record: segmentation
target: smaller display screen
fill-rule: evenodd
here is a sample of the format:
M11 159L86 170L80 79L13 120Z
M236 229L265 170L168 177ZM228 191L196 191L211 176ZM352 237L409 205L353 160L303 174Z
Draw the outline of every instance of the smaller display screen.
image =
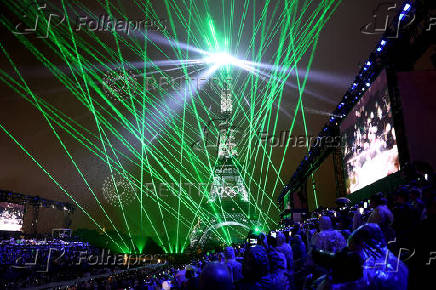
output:
M0 231L21 231L22 229L24 213L24 207L25 206L6 202L0 202Z

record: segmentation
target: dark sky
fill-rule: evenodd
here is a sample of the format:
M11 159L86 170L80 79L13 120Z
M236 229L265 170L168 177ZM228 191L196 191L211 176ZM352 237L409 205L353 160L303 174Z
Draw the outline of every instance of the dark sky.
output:
M332 111L350 84L362 64L380 39L380 35L363 34L359 29L373 20L373 12L380 3L392 3L396 1L348 0L342 2L320 34L306 90L311 93L304 95L303 100L305 108L309 135L316 136L329 117L327 113ZM9 130L19 142L49 170L64 187L76 197L81 204L95 203L90 201L91 197L87 188L79 178L75 169L41 114L20 97L10 88L0 81L0 124ZM2 25L0 43L8 52L32 90L42 95L53 105L62 109L67 115L84 124L92 124L93 118L79 103L70 101L71 95L50 73L23 44L16 40L13 34ZM4 132L0 130L0 188L31 195L38 195L46 198L65 201L70 200L47 176ZM87 177L98 196L108 172L102 162L88 153L70 137L62 135L75 160ZM335 195L333 168L329 158L321 167L315 177L320 205L333 206ZM295 91L286 90L282 103L277 132L289 129L290 119L296 104ZM304 149L289 149L281 174L282 179L288 180L305 154ZM15 78L16 76L2 51L0 58L0 68ZM46 49L41 50L47 53L46 57L59 67L65 67L65 63ZM221 1L209 1L212 17L221 13ZM123 3L123 9L128 16L134 18L138 13L133 4ZM74 227L86 226L89 220L78 212L75 216ZM153 3L155 10L161 18L166 19L167 15L163 3ZM243 1L236 1L234 22L239 24ZM304 134L301 117L299 115L294 132L295 136ZM20 21L10 10L2 9L2 17L16 21ZM86 0L88 8L97 14L102 10L98 4ZM115 48L110 35L102 35L102 40L107 42L109 47ZM278 150L273 153L273 160L277 162L282 158L282 152ZM313 197L309 190L309 205L313 207ZM275 199L281 188L269 194ZM259 10L265 1L255 1ZM130 54L125 53L127 60L136 61ZM49 224L50 219L42 216L43 223ZM89 204L91 211L95 210L96 204ZM111 212L115 216L120 217L119 213ZM38 45L37 38L31 41ZM179 26L177 31L184 32ZM219 20L215 25L219 28ZM97 219L103 218L97 214Z

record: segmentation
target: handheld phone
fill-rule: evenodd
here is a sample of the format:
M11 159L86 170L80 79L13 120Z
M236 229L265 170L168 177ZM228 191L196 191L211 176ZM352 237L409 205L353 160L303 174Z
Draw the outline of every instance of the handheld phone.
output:
M255 247L257 244L257 239L251 238L249 239L249 243L251 247Z
M274 231L272 231L271 234L272 237L275 238L277 237L277 233Z
M365 201L363 205L364 208L366 209L368 205L369 204Z
M359 208L360 215L361 214L365 213L364 212L364 208Z
M289 237L293 236L292 235L292 231L289 231Z

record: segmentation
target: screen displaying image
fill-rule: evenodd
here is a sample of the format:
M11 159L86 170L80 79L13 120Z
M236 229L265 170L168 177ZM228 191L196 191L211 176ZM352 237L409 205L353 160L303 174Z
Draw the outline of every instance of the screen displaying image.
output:
M348 194L360 189L399 170L399 162L398 151L395 132L393 125L391 106L387 87L386 74L384 70L363 96L341 125L341 132L345 143L343 149L344 163L346 174L346 186Z
M23 223L24 210L24 206L5 202L0 202L0 231L21 231Z

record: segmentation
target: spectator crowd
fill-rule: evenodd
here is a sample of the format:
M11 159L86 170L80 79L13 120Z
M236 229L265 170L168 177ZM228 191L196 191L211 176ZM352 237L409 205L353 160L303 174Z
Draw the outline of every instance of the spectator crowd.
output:
M64 280L76 276L67 283L62 283L52 287L63 289L216 289L427 289L436 264L435 239L432 232L436 225L436 194L431 178L425 177L400 186L393 192L386 194L380 192L374 195L368 200L353 204L344 198L338 199L336 208L319 208L298 222L290 221L277 230L266 232L250 231L244 243L216 249L203 255L194 255L188 264L166 263L157 267L139 267L123 271L116 267L92 269L88 264L80 265L80 269L69 268L68 261L60 264L43 278L30 274L25 278L14 278L18 270L8 266L19 252L32 245L10 241L3 241L0 245L3 287L10 289L41 286L54 280L46 278L55 272L60 277L69 271ZM78 249L91 248L87 243L71 243L63 246L68 248L67 256ZM54 247L54 243L48 243L41 246Z

